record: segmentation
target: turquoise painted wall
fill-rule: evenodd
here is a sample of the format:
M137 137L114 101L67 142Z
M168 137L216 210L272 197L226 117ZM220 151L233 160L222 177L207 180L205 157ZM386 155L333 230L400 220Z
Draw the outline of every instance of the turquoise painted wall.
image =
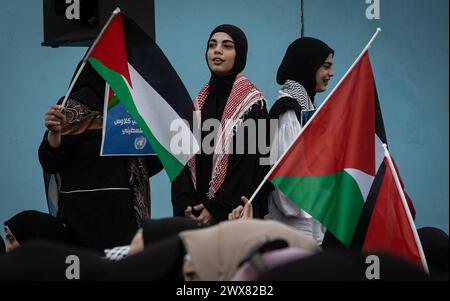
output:
M448 35L448 0L381 0L381 20L368 20L365 15L366 5L364 0L304 0L305 35L321 38L336 50L335 65L335 78L330 88L336 84L373 34L376 27L382 27L383 31L372 46L371 56L391 152L395 158L407 189L416 207L418 226L437 226L448 233L449 174L448 91L449 68ZM2 146L0 161L0 222L5 220L16 213L27 209L46 210L46 205L41 171L37 156L37 150L44 131L43 119L46 111L65 92L76 64L84 53L85 48L48 48L40 46L43 38L42 1L3 1L0 13L0 84L2 97L0 115L0 139ZM216 0L155 0L157 41L179 73L192 97L210 77L204 57L206 40L211 30L220 23L234 23L246 32L250 45L246 74L264 93L272 105L278 88L275 82L275 73L288 44L300 35L300 1L288 0L229 0L225 2ZM167 177L163 171L152 179L153 217L171 216L170 187ZM324 93L318 97L320 103L328 93Z

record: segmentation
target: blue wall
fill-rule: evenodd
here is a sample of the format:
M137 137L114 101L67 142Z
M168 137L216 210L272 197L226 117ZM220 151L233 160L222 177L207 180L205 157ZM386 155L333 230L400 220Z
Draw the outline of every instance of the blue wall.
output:
M448 90L448 0L381 0L381 20L370 21L365 18L366 5L364 0L305 0L305 34L323 39L336 50L334 86L360 52L377 27L382 27L383 31L373 45L371 56L391 152L395 158L407 189L416 207L418 226L436 226L448 232L449 175ZM41 170L37 158L37 150L44 131L44 113L65 92L75 66L86 50L82 48L45 48L40 46L43 36L42 27L42 1L3 1L0 13L0 81L2 104L0 123L2 147L0 159L0 187L2 194L0 201L0 222L20 211L28 209L46 210L45 198ZM156 25L157 39L193 97L210 76L204 58L206 39L213 28L220 23L233 23L243 28L249 39L249 55L246 73L265 94L272 105L278 87L274 80L277 67L288 44L300 35L300 0L229 0L225 2L216 0L156 0ZM152 178L153 217L171 216L170 189L167 177L164 172ZM317 98L322 102L327 92Z

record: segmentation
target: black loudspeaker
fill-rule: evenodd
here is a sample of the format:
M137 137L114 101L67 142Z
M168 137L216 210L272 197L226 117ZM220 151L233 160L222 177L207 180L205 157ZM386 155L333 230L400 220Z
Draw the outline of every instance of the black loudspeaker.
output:
M54 47L65 46L90 46L95 39L115 8L118 7L129 16L150 36L155 40L155 17L154 0L43 0L44 30L44 40L41 45Z

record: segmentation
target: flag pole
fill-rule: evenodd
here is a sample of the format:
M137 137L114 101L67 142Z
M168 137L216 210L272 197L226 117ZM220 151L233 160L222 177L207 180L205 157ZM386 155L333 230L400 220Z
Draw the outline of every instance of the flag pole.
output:
M291 149L295 142L300 137L304 130L308 127L310 123L323 107L348 75L352 71L354 67L368 50L371 46L375 39L381 31L381 28L377 28L374 34L353 64L351 66L337 84L317 110L313 116L300 131L290 144L284 153L273 166L255 191L249 200L249 204L253 201L257 194L273 172Z
M67 92L61 105L63 107L65 107L68 98L74 86L85 66L89 57L102 36L114 18L114 17L118 15L121 11L119 7L117 7L112 13L108 20L105 24L97 37L84 56L82 60L82 63L75 76L71 83Z
M393 175L395 183L400 194L403 206L405 211L412 231L419 251L420 256L424 271L429 275L429 271L426 259L424 253L423 248L416 229L409 207L407 203L405 195L398 176L397 172L395 168L391 157L388 151L386 144L383 144L384 152Z

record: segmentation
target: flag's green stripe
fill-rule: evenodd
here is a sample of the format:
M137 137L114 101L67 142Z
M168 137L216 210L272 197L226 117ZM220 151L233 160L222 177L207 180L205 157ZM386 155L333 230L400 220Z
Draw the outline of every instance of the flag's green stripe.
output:
M88 59L89 61L95 69L109 84L129 113L135 120L142 130L160 159L171 181L175 179L184 167L183 164L178 161L176 157L163 147L154 136L149 128L138 112L135 105L131 94L125 80L122 75L106 67L98 60L92 57Z
M114 95L111 99L108 104L108 110L109 110L119 103L120 101L118 97L116 96L118 95Z
M343 243L349 247L362 210L364 205L363 196L354 178L345 171L342 171L335 174L325 176L309 177L275 177L270 181L275 185L290 199L320 222Z

